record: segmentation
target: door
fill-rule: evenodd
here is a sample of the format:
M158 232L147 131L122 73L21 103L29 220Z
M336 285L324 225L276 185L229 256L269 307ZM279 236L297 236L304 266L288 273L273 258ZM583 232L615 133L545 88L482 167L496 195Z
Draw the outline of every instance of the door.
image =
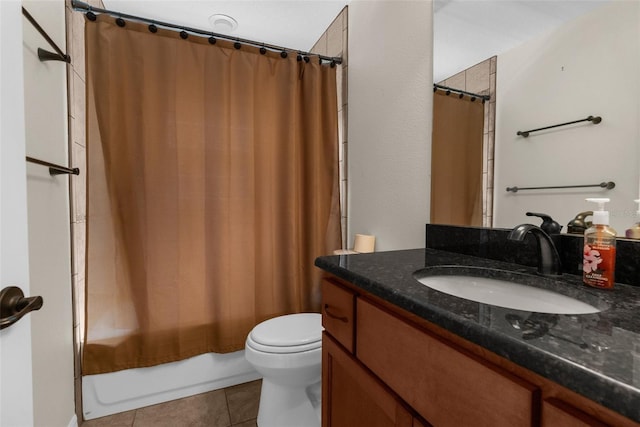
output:
M14 0L1 0L0 5L0 273L0 289L13 284L19 287L29 297L28 251L24 111L22 41L22 27L21 2ZM13 325L0 331L0 426L33 426L33 398L30 314Z
M378 427L421 427L425 426L418 420L413 418L410 413L390 391L375 378L364 369L352 356L348 354L325 332L323 336L323 361L322 372L323 400L322 427L353 427L357 426Z

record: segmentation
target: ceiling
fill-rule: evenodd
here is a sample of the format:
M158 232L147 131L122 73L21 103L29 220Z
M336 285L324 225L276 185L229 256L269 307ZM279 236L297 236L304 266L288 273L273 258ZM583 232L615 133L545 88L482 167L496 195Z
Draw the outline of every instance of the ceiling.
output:
M508 50L534 37L551 31L564 23L608 2L608 0L434 0L434 82L438 82L488 58Z
M348 2L348 0L171 0L103 0L105 8L133 15L204 30L302 51L309 51ZM231 32L228 27L213 27L209 21L209 17L215 14L223 14L233 17L237 22L237 28Z
M438 82L492 56L516 46L531 38L549 31L558 26L607 2L609 0L434 0L434 81ZM105 8L129 14L158 20L304 51L309 51L349 0L114 0L104 0ZM239 24L231 32L228 26L212 27L209 18L216 13L232 16Z

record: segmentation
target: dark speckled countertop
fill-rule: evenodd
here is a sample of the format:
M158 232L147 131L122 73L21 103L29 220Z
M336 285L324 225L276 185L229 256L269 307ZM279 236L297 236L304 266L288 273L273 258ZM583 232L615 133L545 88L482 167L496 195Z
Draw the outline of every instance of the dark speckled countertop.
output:
M434 249L416 249L365 254L319 257L315 262L316 266L345 280L364 290L423 318L536 373L640 423L640 287L618 284L611 290L592 289L583 285L580 276L565 274L552 282L535 275L535 268ZM428 288L414 278L414 272L425 268L444 265L490 268L513 273L521 279L521 273L529 274L529 285L549 288L589 303L601 309L600 313L577 315L554 315L528 312L489 305L451 296Z

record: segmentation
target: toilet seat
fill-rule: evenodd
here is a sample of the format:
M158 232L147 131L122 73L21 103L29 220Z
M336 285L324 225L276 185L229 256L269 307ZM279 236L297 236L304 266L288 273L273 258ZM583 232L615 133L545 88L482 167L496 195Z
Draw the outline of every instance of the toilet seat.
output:
M321 316L319 313L300 313L277 317L265 321L254 327L247 339L247 345L255 350L268 353L298 353L317 349L321 348L322 333Z

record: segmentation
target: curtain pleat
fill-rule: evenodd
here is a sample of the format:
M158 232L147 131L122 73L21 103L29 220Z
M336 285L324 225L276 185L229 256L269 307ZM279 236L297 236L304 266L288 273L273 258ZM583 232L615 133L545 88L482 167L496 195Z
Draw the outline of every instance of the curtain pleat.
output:
M433 116L431 178L431 223L468 226L482 226L482 178L484 105L478 101L472 102L466 96L461 99L456 95L447 96L444 91L438 91L433 94Z
M335 68L282 57L277 52L260 55L257 48L244 46L239 51L223 40L211 45L203 38L181 39L177 33L161 30L153 34L142 24L127 22L125 29L115 25L112 18L102 15L94 22L86 22L87 76L87 156L88 182L86 320L83 375L95 374L174 361L207 352L227 352L243 349L247 333L259 322L281 314L320 310L320 271L312 266L315 258L340 247L340 231L336 81Z

